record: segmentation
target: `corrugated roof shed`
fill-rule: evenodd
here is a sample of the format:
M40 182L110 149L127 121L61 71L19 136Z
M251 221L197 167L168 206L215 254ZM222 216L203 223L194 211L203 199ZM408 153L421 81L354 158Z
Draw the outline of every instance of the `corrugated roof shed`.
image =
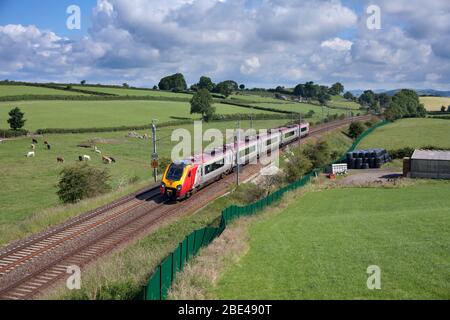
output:
M411 159L414 160L435 160L450 161L450 151L445 151L425 150L415 150Z

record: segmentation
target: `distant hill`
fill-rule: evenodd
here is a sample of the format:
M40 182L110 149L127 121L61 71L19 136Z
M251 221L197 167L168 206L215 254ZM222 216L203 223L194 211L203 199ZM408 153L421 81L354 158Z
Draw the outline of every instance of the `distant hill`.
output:
M416 89L417 94L423 96L429 96L446 97L450 97L450 91L442 91L431 89ZM402 89L390 90L386 90L380 89L378 90L372 90L376 93L385 93L391 96L395 95L395 94L401 90ZM357 90L353 90L349 91L354 95L359 96L366 90L362 90L356 89Z

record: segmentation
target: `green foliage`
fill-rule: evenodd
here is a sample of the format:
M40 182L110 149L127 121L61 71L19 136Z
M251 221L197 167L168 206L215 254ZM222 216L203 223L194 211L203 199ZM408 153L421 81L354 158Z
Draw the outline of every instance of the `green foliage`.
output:
M24 113L20 111L21 110L17 107L16 107L9 112L9 119L6 121L9 123L10 127L12 130L16 130L21 129L24 125L26 121L27 120L23 119L24 115Z
M377 104L375 93L371 90L367 90L363 92L363 93L358 99L359 104L364 107L371 108L377 107L376 106L376 102Z
M92 167L87 164L80 165L76 165L63 169L60 174L60 179L58 185L58 189L57 193L60 199L64 203L75 203L81 200L97 196L106 193L111 190L111 188L108 183L110 176L106 169L102 170Z
M343 97L348 100L354 100L355 97L354 96L350 91L347 91L344 95Z
M377 102L378 102L380 107L383 108L388 108L390 104L391 100L391 97L385 93L380 93L382 94L377 94L375 97Z
M385 115L388 120L396 120L405 117L426 117L426 110L423 104L420 103L419 97L415 91L407 89L403 89L394 96L390 105L386 110Z
M28 131L22 129L14 130L8 130L0 129L0 137L5 138L11 138L15 137L26 136L28 133Z
M333 84L329 90L329 94L332 95L339 95L343 93L345 88L344 87L340 82L336 82L338 83Z
M168 157L161 157L159 160L158 166L158 170L159 174L163 174L167 168L172 162L172 160Z
M313 144L308 144L305 146L304 153L306 157L310 160L314 168L319 168L323 167L327 165L331 162L331 150L330 146L326 140L320 140Z
M226 97L227 97L233 93L233 92L238 91L238 85L235 81L229 80L221 82L215 87L214 92L217 93L221 94Z
M207 91L211 92L214 90L215 86L216 85L212 82L211 78L204 76L203 75L200 79L199 83L197 85L197 90L202 89L209 90Z
M242 83L239 87L240 90L245 90L246 86L243 84Z
M350 124L348 132L349 136L354 139L358 138L366 129L365 125L362 122L356 121Z
M406 157L411 157L415 149L410 147L405 147L403 148L391 150L388 151L390 155L393 159L402 159Z
M175 91L182 91L187 90L187 85L184 76L180 73L176 73L176 74L169 76L166 77L162 79L161 80L158 86L160 90Z
M288 161L284 170L285 174L285 178L288 183L292 183L298 180L307 173L310 172L313 167L312 163L304 153L301 148L298 147L293 149L287 159Z
M191 114L197 113L202 115L203 120L208 121L209 121L214 114L215 113L215 109L212 104L213 99L209 91L205 89L201 89L196 93L195 93L191 100Z

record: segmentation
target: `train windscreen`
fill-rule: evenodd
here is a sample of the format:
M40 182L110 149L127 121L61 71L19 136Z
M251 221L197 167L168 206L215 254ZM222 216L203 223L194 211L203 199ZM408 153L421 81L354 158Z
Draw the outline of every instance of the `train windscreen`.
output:
M172 163L167 173L166 178L166 179L174 181L178 181L181 180L185 167L185 165L183 164L178 164Z

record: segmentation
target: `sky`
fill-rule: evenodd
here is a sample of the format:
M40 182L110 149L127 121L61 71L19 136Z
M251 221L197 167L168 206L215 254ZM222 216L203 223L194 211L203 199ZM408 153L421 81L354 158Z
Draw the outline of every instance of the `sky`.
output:
M84 79L91 83L120 84L126 82L134 86L153 87L161 77L181 71L189 84L197 83L201 75L208 75L216 82L231 79L250 87L274 87L280 85L290 87L309 81L329 85L339 80L348 89L368 89L427 88L450 91L450 1L440 0L197 0L0 0L0 79L31 81L78 82ZM66 23L69 17L66 9L73 4L80 8L81 17L79 30L68 29ZM379 8L380 28L368 28L367 20L373 22L374 15L365 12L371 4Z

